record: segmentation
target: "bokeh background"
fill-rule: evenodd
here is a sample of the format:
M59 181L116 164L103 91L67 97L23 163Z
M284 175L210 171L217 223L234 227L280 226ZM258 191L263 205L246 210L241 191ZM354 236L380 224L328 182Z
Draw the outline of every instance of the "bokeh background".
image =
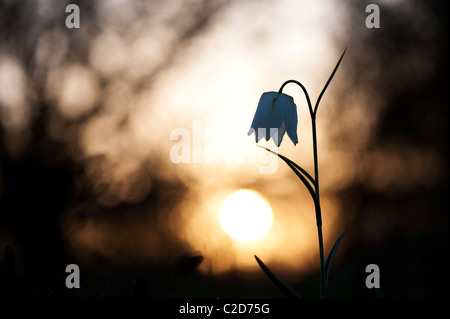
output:
M347 230L331 269L328 295L333 298L423 298L448 297L448 277L444 274L448 259L448 15L443 1L339 1L335 0L229 1L147 1L113 0L109 1L1 0L0 5L0 294L2 298L285 298L256 265L253 255L257 254L271 269L305 298L317 298L319 290L318 248L313 202L293 173L280 160L275 174L259 174L269 159L255 147L254 136L246 136L261 93L276 90L288 79L296 79L307 87L313 104L346 46L348 50L322 102L318 114L319 165L326 254L341 231ZM243 187L259 192L273 208L274 222L267 236L245 244L230 238L219 225L219 212L224 199L232 192ZM311 128L305 100L298 88L289 84L284 91L294 97L299 113L299 144L295 147L286 137L279 151L313 173ZM171 132L181 129L189 133L190 163L174 163L169 156L177 140L171 139ZM72 262L81 267L81 289L65 288L65 267ZM381 269L381 289L367 289L365 267L375 262ZM75 2L81 10L80 29L67 29L65 7ZM381 28L366 29L367 4L375 3L380 7ZM213 159L194 163L195 144L208 149Z

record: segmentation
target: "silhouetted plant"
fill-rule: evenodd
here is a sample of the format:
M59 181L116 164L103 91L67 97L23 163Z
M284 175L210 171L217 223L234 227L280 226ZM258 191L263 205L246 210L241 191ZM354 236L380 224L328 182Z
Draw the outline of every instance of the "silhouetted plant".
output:
M314 202L319 243L320 265L320 299L326 298L326 293L328 281L328 276L332 260L341 241L345 233L344 231L337 239L325 262L324 253L322 227L322 219L319 192L319 176L317 147L316 124L316 117L319 104L322 97L330 83L339 66L346 51L345 49L319 96L313 109L307 89L299 82L295 80L289 80L283 83L278 92L265 92L261 97L251 126L248 135L255 133L256 143L263 137L268 141L271 137L277 146L281 144L284 134L287 133L294 145L298 144L297 129L298 118L296 106L292 97L281 92L288 83L295 83L302 89L305 95L308 106L312 124L313 153L314 159L314 178L304 169L300 166L284 156L265 148L269 151L278 156L289 166L302 182L309 192ZM265 273L278 288L288 296L292 298L301 298L300 295L283 282L255 255L256 260L261 268Z

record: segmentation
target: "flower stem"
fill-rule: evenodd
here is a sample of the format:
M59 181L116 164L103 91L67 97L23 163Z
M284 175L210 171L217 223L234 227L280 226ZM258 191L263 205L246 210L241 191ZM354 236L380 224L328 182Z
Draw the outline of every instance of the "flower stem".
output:
M313 149L314 162L315 180L314 184L315 188L315 192L318 199L319 200L320 199L319 192L319 181L318 160L317 144L316 127L316 119L315 115L311 115L312 125L312 129Z
M311 118L312 124L313 153L314 159L314 169L315 173L314 184L314 191L305 184L310 192L313 197L315 205L319 244L320 262L320 299L326 299L325 268L324 255L321 212L319 190L319 181L318 158L317 145L316 122L316 116L319 104L323 95L325 92L335 74L340 64L347 49L347 47L342 54L333 71L320 94L315 105L314 110L306 88L299 82L295 80L289 80L283 83L278 93L282 93L283 88L289 83L297 84L304 92L307 102ZM308 183L307 182L302 179L303 183ZM286 163L291 166L289 162Z
M323 245L322 222L320 203L319 190L319 181L318 158L317 145L316 122L316 114L319 100L320 100L321 96L320 96L315 108L313 110L311 102L309 96L305 87L299 82L295 80L289 80L284 82L280 89L279 88L279 93L282 93L283 88L289 83L294 83L301 87L305 95L307 102L310 114L312 125L313 152L314 160L314 170L315 174L314 185L314 192L316 197L315 202L316 217L316 221L318 232L319 247L320 261L320 299L325 299L326 295L325 280L325 272L324 249ZM333 75L334 75L335 70L329 80L330 82ZM326 88L326 86L321 94L322 95ZM337 65L335 69L337 69Z
M318 155L317 148L316 122L315 113L311 114L312 128L313 150L314 162L315 180L314 184L315 188L315 192L317 197L318 206L316 206L316 218L317 224L319 245L320 261L320 299L325 299L326 295L325 286L325 275L324 252L323 243L322 224L321 211L320 206L319 183Z
M320 258L320 299L326 299L325 277L324 252L323 243L322 228L322 227L318 225L318 227L317 225L318 231L319 244Z
M283 88L288 84L291 83L297 84L303 91L305 95L305 97L307 101L308 106L311 117L313 117L315 114L312 108L312 105L310 100L309 95L306 89L299 81L293 80L288 80L283 83L279 90L279 93L282 93Z

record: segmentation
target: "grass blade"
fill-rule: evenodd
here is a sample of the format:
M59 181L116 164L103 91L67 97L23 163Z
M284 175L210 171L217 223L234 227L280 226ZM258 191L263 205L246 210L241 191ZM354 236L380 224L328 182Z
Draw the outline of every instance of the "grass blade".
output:
M345 234L345 230L338 238L333 246L327 259L325 263L325 290L326 290L328 282L328 277L331 263L334 256L341 241Z
M271 270L255 255L256 256L254 256L259 265L264 272L275 285L284 293L289 297L293 299L302 299L300 295L296 293L293 289L288 286L275 276Z

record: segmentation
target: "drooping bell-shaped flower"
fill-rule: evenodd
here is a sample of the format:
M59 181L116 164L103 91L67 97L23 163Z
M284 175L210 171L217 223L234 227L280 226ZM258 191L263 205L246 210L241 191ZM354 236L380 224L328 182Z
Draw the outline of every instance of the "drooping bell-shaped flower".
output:
M267 142L272 137L277 147L281 144L283 137L286 132L295 146L298 142L297 131L297 126L298 122L296 105L292 97L283 93L273 92L265 92L262 95L258 104L256 112L248 134L249 135L255 132L255 138L257 143L263 136Z

